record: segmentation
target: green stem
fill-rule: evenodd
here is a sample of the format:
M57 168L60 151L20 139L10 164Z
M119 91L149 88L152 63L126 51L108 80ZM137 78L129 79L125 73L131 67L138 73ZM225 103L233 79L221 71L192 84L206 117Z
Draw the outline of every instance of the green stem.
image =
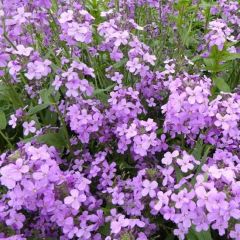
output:
M14 44L8 37L5 32L3 35L4 37L15 50L17 50L16 46Z
M10 91L10 96L13 103L15 107L24 107L24 103L17 92L16 91L14 87L7 79L3 77L2 79L3 81L6 85L7 86L9 87L11 92Z
M3 32L3 36L16 51L17 49L15 45L14 45L12 41L8 38L7 34L6 27L4 19L2 19Z
M54 106L56 111L59 116L61 124L63 128L64 134L66 138L67 142L67 145L70 152L71 157L72 156L74 155L72 150L71 145L70 139L68 133L66 124L63 116L56 103L53 103Z
M210 8L207 8L206 11L206 16L204 17L206 17L205 21L204 30L204 34L206 34L208 29L209 22L210 18Z
M0 130L0 134L2 137L7 143L11 150L12 148L13 150L13 146L10 141L9 141L7 136Z
M201 162L197 169L195 174L191 181L191 183L193 186L196 182L196 179L202 169L202 166L206 163L208 156L209 152L213 149L213 146L208 145L204 151L205 151L203 156L201 160Z

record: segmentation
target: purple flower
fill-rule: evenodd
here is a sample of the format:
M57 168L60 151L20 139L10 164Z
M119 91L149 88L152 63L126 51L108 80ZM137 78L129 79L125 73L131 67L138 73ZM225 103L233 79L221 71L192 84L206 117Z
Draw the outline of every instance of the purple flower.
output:
M173 176L172 176L174 172L174 168L171 166L167 168L164 168L161 170L164 178L162 184L164 185L162 186L166 186L168 183L172 183L170 184L174 183L175 180L174 180Z
M18 45L16 46L17 50L14 50L13 53L19 55L26 56L30 56L30 55L33 50L33 48L31 47L24 47L24 46L20 44L21 45Z
M61 13L59 21L61 24L68 22L73 20L73 11L71 10L69 10L66 12Z
M122 83L123 75L118 72L115 72L113 76L112 75L111 80L118 83L119 84L121 84Z
M112 233L117 234L121 231L121 229L128 226L129 224L129 220L125 218L125 216L121 214L119 214L116 219L112 220L110 225L111 231Z
M62 81L59 76L56 76L55 79L52 84L54 87L56 91L58 91L62 85L63 84Z
M17 124L15 123L17 123L17 119L15 115L13 113L10 117L10 119L8 123L8 124L12 126L12 128L15 128Z
M196 86L193 90L189 87L186 88L186 93L190 96L188 97L188 101L190 104L194 104L196 102L201 103L199 104L203 103L204 99L204 96L202 92L203 90L200 86Z
M228 209L228 202L224 199L226 198L226 194L222 192L216 192L216 190L212 189L207 195L206 207L209 212L213 212L221 208L222 209Z
M126 65L128 69L131 73L136 73L134 74L138 73L139 69L140 70L142 66L140 63L140 62L139 58L134 58L133 60L129 60Z
M76 227L74 227L74 222L72 217L68 217L64 219L63 228L63 233L68 234L66 235L70 238L68 239L72 239L77 232L78 232L78 228Z
M42 78L42 77L46 77L51 71L51 68L49 66L51 65L51 61L47 60L42 61L40 60L36 60L36 61L28 63L27 67L29 72L25 73L25 75L29 80L33 80L34 78L38 80Z
M12 226L16 228L17 229L21 229L23 226L23 224L26 218L25 217L22 213L18 213L13 210L11 210L9 216L10 217L6 220L6 224L9 226Z
M65 198L64 199L64 203L68 205L71 205L71 207L77 210L80 208L81 204L82 201L83 203L86 199L86 196L84 194L80 194L80 192L76 189L72 189L70 192L71 196L69 196Z
M240 238L240 224L235 224L235 229L230 232L230 237L234 239L239 240Z
M176 150L172 152L173 153L168 152L164 154L164 158L162 158L162 163L166 165L171 165L174 157L175 159L178 155L179 157L179 152Z
M21 67L18 61L11 61L8 63L9 71L10 75L15 76L16 76L21 69Z
M178 224L178 229L175 229L174 231L174 235L176 235L180 240L184 240L185 239L185 235L186 235L188 231L182 224Z
M25 122L23 123L24 133L25 136L29 135L29 133L35 133L36 131L35 122L36 121L32 120L28 123L29 122Z
M222 51L224 47L225 42L229 41L234 42L236 41L233 35L231 35L233 31L233 30L229 28L225 22L221 19L216 19L218 20L211 21L209 24L209 32L205 37L205 39L209 46L209 48L212 48L215 44L219 50L220 51Z
M183 157L181 158L177 158L176 163L177 161L177 164L181 167L181 171L185 173L189 171L189 170L193 170L194 166L192 162L194 161L193 157L190 155L188 155L184 150L183 155Z
M9 59L10 61L10 56L8 54L4 53L1 52L0 55L0 67L6 67L7 66Z
M124 193L120 192L119 194L115 189L112 194L112 203L114 204L123 205L124 203Z
M215 126L220 127L222 127L223 130L229 130L230 126L232 120L234 120L231 115L229 115L227 114L223 116L219 113L217 113L216 116L217 120L214 122Z
M156 191L155 191L158 186L158 183L155 181L150 182L149 180L144 180L142 184L143 188L142 192L142 196L144 196L144 197L148 195L152 198L156 196Z
M27 22L28 20L32 15L32 13L26 12L25 11L24 7L19 7L17 10L17 14L15 14L13 18L15 23L21 24Z
M138 132L137 131L137 125L134 123L132 123L129 128L125 131L126 133L126 138L129 139L136 136Z
M157 197L158 199L155 205L154 204L154 208L156 211L160 211L163 206L164 205L168 205L169 201L169 197L171 193L171 191L169 191L165 193L164 193L161 191L160 190L157 194Z
M1 183L10 189L12 189L15 187L16 183L22 179L22 175L28 172L29 171L29 167L28 165L24 165L23 159L20 158L16 160L16 164L12 164L12 163L5 166L0 169L1 177Z
M147 102L149 107L155 107L156 105L155 101L154 103L154 98L149 98L151 99L146 99Z
M46 165L42 165L40 169L40 171L37 171L33 173L33 178L36 180L40 180L47 176L49 172L49 165L45 164Z
M118 47L122 44L125 45L128 43L129 36L129 32L125 30L126 31L120 32L115 32L112 37L114 37L116 39L114 43L115 46Z
M76 236L80 238L81 239L89 239L91 238L91 234L92 226L88 226L81 224L80 225L80 229L77 231Z
M143 60L151 64L151 65L155 65L155 62L157 58L155 57L157 56L152 55L151 56L148 52L143 55Z

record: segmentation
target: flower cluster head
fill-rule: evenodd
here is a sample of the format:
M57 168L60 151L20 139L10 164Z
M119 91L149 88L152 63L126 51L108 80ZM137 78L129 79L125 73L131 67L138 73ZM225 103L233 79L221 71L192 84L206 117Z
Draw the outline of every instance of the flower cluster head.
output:
M1 176L0 180L2 185L8 190L1 202L2 209L1 212L1 221L5 221L7 225L15 230L21 230L26 223L27 215L29 212L37 214L32 223L37 231L44 236L44 231L49 231L51 227L53 233L61 229L65 237L71 239L75 236L80 237L86 235L84 239L90 239L92 235L102 225L103 217L103 212L99 209L95 215L94 210L102 203L91 194L89 186L91 181L84 177L84 173L63 171L58 166L64 162L60 158L55 148L44 145L24 144L17 151L1 157L2 161L0 170ZM79 215L78 209L86 207L86 211ZM31 224L28 232L31 236Z
M127 88L119 86L116 86L114 90L110 93L110 97L108 100L109 104L109 108L106 113L110 121L111 122L115 122L126 123L134 119L140 114L144 111L144 109L140 101L139 96L139 92L130 87Z
M167 166L176 165L178 165L183 173L186 173L195 168L193 167L197 164L199 164L199 161L195 160L195 158L191 155L190 155L185 151L180 152L177 150L176 150L171 153L172 152L167 152L165 153L163 158L162 159L162 163Z
M61 13L59 18L58 20L60 24L62 31L60 38L68 43L68 44L73 45L77 42L89 44L92 40L92 21L94 18L84 9L80 6L76 6L76 10L68 10Z
M134 120L132 123L128 124L125 123L121 125L116 128L116 133L118 140L119 138L118 145L118 152L123 153L128 149L128 145L131 145L130 149L134 152L134 154L138 155L142 157L147 156L148 153L154 153L160 150L160 141L157 137L156 131L157 129L157 124L151 119L146 120L148 121L138 120Z
M239 129L240 114L239 116L240 99L238 94L222 93L222 95L219 95L217 98L210 102L209 107L208 114L212 119L212 127L208 131L206 135L205 139L212 144L216 144L220 147L231 149L237 149L239 145L239 138L240 134Z
M229 41L231 42L235 42L236 40L234 36L232 35L233 31L234 30L230 29L224 21L220 19L216 19L218 20L211 21L209 24L209 31L207 35L206 33L205 40L210 50L213 46L216 46L220 52L221 51L222 51L224 47L225 42Z
M76 103L67 107L67 118L68 118L71 130L77 133L78 137L82 143L88 143L90 138L90 134L97 133L104 123L104 117L102 113L101 112L101 106L99 102L97 101L89 100L85 100L79 99L79 103L78 104Z
M220 13L224 16L223 18L226 22L231 23L234 27L234 25L238 25L240 21L240 18L238 14L239 6L239 2L235 0L231 1L219 0L218 2L217 0L217 5L213 6L211 9L211 13L214 15L216 15Z
M66 93L67 97L70 97L75 98L83 95L84 94L88 95L86 96L91 96L93 92L93 88L85 78L88 76L93 77L95 77L94 70L85 64L81 62L73 61L67 71L62 73L59 77L58 74L52 84L56 91L62 86L65 86L67 90Z
M168 102L162 107L162 111L165 115L164 130L174 136L177 134L182 134L190 136L193 138L195 138L199 132L209 124L209 117L207 116L209 99L210 94L211 80L205 76L201 77L197 75L190 75L184 72L184 74L176 78L169 81L169 86L170 94Z
M102 51L106 51L110 53L110 56L113 61L118 62L124 58L122 47L129 49L128 50L128 60L125 65L127 70L134 75L138 75L142 76L146 75L150 67L151 66L155 65L156 56L150 53L149 47L139 40L138 37L132 34L130 30L144 30L140 26L135 23L133 19L121 19L121 16L117 16L107 21L103 22L98 26L98 30L99 34L103 37L104 41L100 44L99 49ZM125 24L122 23L124 20Z
M47 60L42 61L36 60L33 62L29 62L27 66L28 71L27 72L25 75L29 80L36 79L38 80L42 78L47 76L51 71L51 68L49 66L51 65L51 61Z

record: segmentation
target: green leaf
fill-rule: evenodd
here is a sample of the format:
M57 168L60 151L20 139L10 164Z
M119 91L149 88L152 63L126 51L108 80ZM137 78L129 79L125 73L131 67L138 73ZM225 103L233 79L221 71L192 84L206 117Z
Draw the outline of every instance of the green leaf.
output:
M2 111L0 111L0 130L2 130L6 128L7 124L5 113Z
M214 59L210 58L204 58L203 60L207 68L208 69L212 69L214 65Z
M40 96L42 100L45 104L54 104L60 97L59 93L55 93L54 90L54 89L55 88L51 87L48 89L42 89L40 92Z
M47 108L49 105L48 103L43 103L45 104L41 104L33 107L29 109L28 113L26 114L29 116L37 113Z
M200 5L200 8L207 9L205 8L210 8L217 5L216 4L216 3L209 2L203 1L202 1Z
M238 53L231 53L227 52L229 53L223 55L221 59L224 61L228 61L238 59L240 59L240 54Z
M11 102L11 106L12 104L15 109L16 109L22 106L21 104L21 100L18 93L16 91L14 87L11 88L11 87L4 84L0 82L0 95L4 96L5 101Z
M174 166L174 169L176 174L177 182L179 183L182 178L184 177L182 172L180 168L178 166Z
M196 178L201 170L203 165L204 165L207 159L208 155L210 151L213 147L210 145L206 145L208 146L205 146L204 150L203 148L204 153L201 159L200 165L197 168L194 176L191 182L192 185L194 185L196 181Z
M110 223L105 223L104 225L100 227L98 231L104 236L106 237L107 236L110 234Z
M186 238L188 240L198 240L197 236L192 232L190 230Z
M104 89L95 89L94 91L94 95L96 95L100 94L104 92L106 92L112 89L115 85L111 85L106 88Z
M175 238L176 237L172 234L170 234L164 239L167 240L174 240Z
M210 230L207 231L197 232L192 226L187 236L185 237L189 240L212 240L211 234Z
M226 92L230 92L231 90L229 86L225 81L223 78L217 77L213 79L214 82L217 87L220 91Z
M200 55L197 55L191 59L192 62L196 62L203 59L202 58Z
M95 95L97 99L99 99L102 103L106 105L108 101L108 95L103 92L99 93Z
M50 104L49 95L50 97L51 91L48 89L42 89L40 92L40 96L43 102L47 104Z
M43 120L43 124L46 125L55 125L58 119L58 116L56 112L47 111L42 120Z
M57 12L58 8L58 4L57 0L52 0L52 5L51 9L53 12L53 13Z
M44 143L51 146L54 146L59 149L63 149L67 144L67 142L64 135L63 130L58 131L60 132L54 133L47 133L41 136L37 137L37 140L42 143Z
M113 68L117 69L123 66L127 63L128 59L127 58L123 58L122 60L112 65Z
M111 85L106 88L104 89L96 89L94 92L94 97L95 95L97 99L98 98L102 103L107 104L108 96L105 92L107 92L111 90L115 85Z
M200 160L202 156L203 146L204 148L203 141L201 138L200 141L199 139L195 145L194 150L193 148L192 155L196 158L194 159Z

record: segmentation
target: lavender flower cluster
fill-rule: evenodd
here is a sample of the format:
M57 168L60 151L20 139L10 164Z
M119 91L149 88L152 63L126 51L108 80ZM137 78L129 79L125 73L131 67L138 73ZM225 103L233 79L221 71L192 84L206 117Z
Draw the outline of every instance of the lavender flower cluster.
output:
M211 4L204 1L158 1L154 0L122 1L7 0L1 0L0 6L0 145L0 208L0 239L12 240L35 239L127 240L170 239L200 239L212 239L216 236L226 239L240 239L240 93L236 85L232 90L223 79L239 66L240 6L238 1L218 0ZM193 28L199 42L189 46L184 36ZM183 18L189 15L196 17L185 34L181 32L186 28ZM189 12L183 14L182 10L190 8ZM194 60L194 53L200 54ZM226 56L223 62L220 56Z

